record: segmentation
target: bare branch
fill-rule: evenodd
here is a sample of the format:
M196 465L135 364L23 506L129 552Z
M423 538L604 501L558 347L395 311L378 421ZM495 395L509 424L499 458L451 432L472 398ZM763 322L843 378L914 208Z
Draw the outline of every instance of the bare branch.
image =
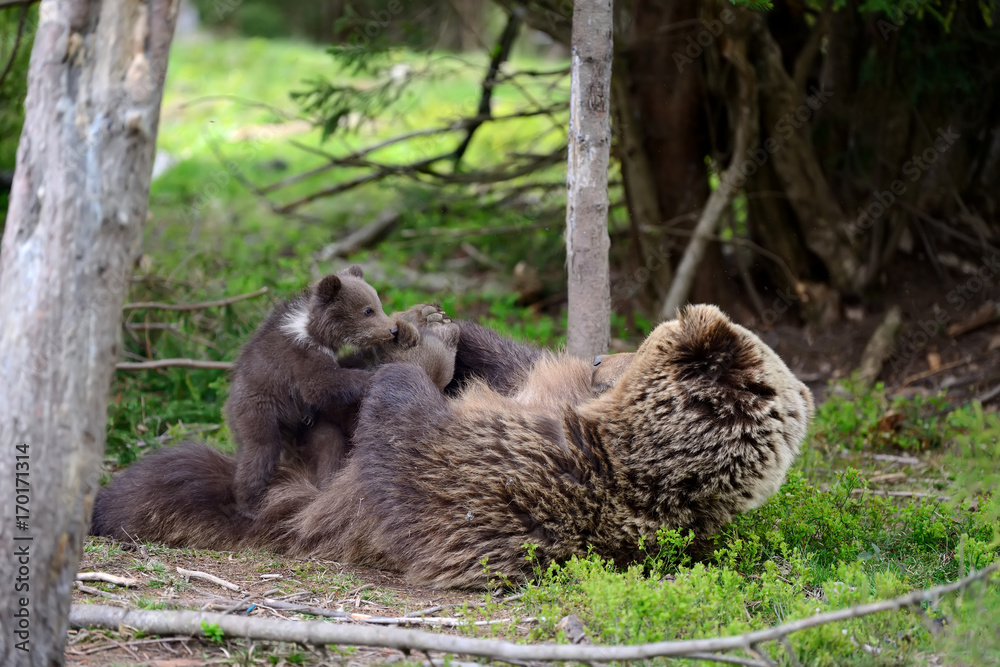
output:
M446 609L458 607L468 607L473 608L486 606L490 604L500 604L512 602L521 599L525 594L520 593L505 597L499 600L489 602L473 603L466 602L445 604L432 606L424 609L410 612L404 614L405 617L419 617L438 612Z
M179 567L175 568L179 574L187 578L195 578L207 581L236 592L240 592L241 588L237 585L222 579L214 575L199 571L189 570Z
M201 310L209 308L227 306L242 301L258 297L268 293L269 289L265 286L256 291L217 300L196 303L178 304L172 304L157 302L144 302L128 303L123 306L123 310L148 309L153 309L175 311L184 311Z
M140 584L139 580L133 578L121 577L102 572L79 572L76 576L76 581L100 581L126 587L135 587Z
M107 592L84 584L76 580L74 583L75 588L81 592L117 601L125 601L126 597L112 593Z
M27 7L40 1L41 0L0 0L0 9L17 6L23 6Z
M437 617L421 616L417 617L408 615L397 617L383 617L303 605L265 598L260 605L274 609L329 618L339 621L374 625L393 626L420 625L440 627L479 627L512 623L536 622L535 617L528 617L516 619L500 619L476 621L469 621L454 617Z
M155 360L143 362L119 362L115 365L117 370L150 370L171 367L177 367L197 369L220 370L229 370L233 367L233 362L221 361L206 361L183 358L171 358L169 359Z
M0 88L2 88L3 84L13 67L14 62L17 56L27 21L28 10L31 2L22 2L22 9L20 15L14 43L7 63L2 73L0 73ZM0 4L0 8L6 5ZM12 3L9 7L16 3Z
M455 150L454 155L454 168L458 169L462 159L475 133L482 124L491 117L491 100L493 92L501 66L508 58L521 25L521 21L517 13L511 12L508 16L508 20L491 57L487 73L481 85L482 91L477 112L477 116L484 119L469 125L466 136Z
M373 221L356 230L340 241L327 245L317 255L318 261L328 261L335 257L346 257L372 245L386 236L400 221L402 217L400 213L391 209L385 211Z
M747 147L756 141L759 112L757 101L757 86L754 73L747 60L747 40L745 35L734 35L728 42L723 54L739 73L739 98L730 111L732 117L736 119L734 147L730 164L720 178L718 187L710 196L695 227L693 235L676 270L674 279L659 313L662 320L673 318L678 310L686 301L705 250L723 212L730 204L737 191L746 180L741 171Z
M828 32L833 12L832 7L832 0L826 0L821 13L806 43L797 56L794 65L793 80L797 90L804 91L807 79L811 70L815 57L819 52L824 38Z
M898 306L893 306L887 313L883 321L873 333L862 354L858 372L858 380L866 387L871 387L874 383L886 362L891 356L896 347L897 342L902 324L902 312Z
M405 175L422 169L435 162L447 158L450 153L445 153L407 165L377 165L373 164L363 165L376 167L377 171L318 191L278 207L274 210L278 213L288 213L303 205L322 198L339 194L368 183L382 180L393 175Z

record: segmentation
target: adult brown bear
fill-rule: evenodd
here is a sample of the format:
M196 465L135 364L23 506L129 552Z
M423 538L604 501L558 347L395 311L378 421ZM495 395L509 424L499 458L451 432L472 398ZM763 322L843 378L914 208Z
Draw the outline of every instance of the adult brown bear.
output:
M374 373L362 402L352 452L345 467L321 490L294 468L285 468L271 485L252 524L232 532L204 517L175 517L168 536L156 529L139 537L213 548L261 547L400 570L413 582L445 587L485 585L482 563L514 580L531 575L523 544L532 542L542 563L594 551L623 563L640 556L640 543L662 527L691 528L700 538L713 534L737 512L757 507L778 488L803 441L813 409L811 395L770 348L712 306L688 307L679 319L659 325L626 364L619 364L612 379L597 380L591 362L522 348L476 326L463 323L455 365L457 380L466 385L455 399L444 398L419 367L405 363L386 365ZM132 515L138 530L143 517ZM596 384L606 390L594 397Z

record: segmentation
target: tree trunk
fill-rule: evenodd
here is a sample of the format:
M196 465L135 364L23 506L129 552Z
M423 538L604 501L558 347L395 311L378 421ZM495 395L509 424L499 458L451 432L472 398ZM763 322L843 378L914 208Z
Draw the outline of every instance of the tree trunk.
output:
M759 116L756 83L752 67L747 60L747 20L741 20L726 28L725 37L722 41L722 54L738 74L737 81L738 93L729 105L728 113L734 132L732 158L729 166L720 176L719 186L710 196L703 209L691 239L676 270L676 274L659 314L661 320L675 318L679 309L686 302L709 243L725 211L729 209L733 198L746 181L746 175L742 173L748 145L755 145L758 137Z
M573 14L570 113L567 184L567 232L568 300L569 304L567 346L571 355L592 356L607 352L610 341L610 292L608 255L610 244L607 228L608 204L608 172L610 145L610 85L613 53L612 0L576 0Z
M771 128L772 136L761 138L774 140L773 160L776 172L788 197L789 203L804 226L803 233L806 246L822 260L835 287L842 290L855 288L863 277L861 264L855 255L845 232L847 217L834 196L817 157L810 133L810 125L800 119L811 117L812 111L822 106L833 91L819 91L806 105L802 92L784 66L780 49L760 15L750 14L757 40L756 65L761 95L761 116L765 127Z
M162 88L178 2L169 0L44 0L31 58L25 116L0 259L0 444L0 493L5 499L0 535L0 664L62 664L72 586L89 521L104 443L108 387L117 357L120 316L145 217Z

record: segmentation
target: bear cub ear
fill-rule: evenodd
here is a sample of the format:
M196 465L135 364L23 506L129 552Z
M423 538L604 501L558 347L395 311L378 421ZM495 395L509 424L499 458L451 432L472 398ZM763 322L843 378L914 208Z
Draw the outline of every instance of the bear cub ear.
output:
M358 265L352 265L342 272L347 275L352 276L359 278L363 278L364 276L362 268Z
M342 287L342 281L338 275L328 275L321 280L317 286L316 293L321 303L327 304L333 302Z

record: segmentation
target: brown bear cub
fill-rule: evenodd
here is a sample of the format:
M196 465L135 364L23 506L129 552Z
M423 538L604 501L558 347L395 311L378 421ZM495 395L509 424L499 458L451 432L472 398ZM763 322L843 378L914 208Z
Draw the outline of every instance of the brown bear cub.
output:
M342 436L345 412L358 401L370 376L368 371L340 367L336 355L340 347L368 348L391 341L396 333L395 323L384 313L375 289L363 280L363 270L355 265L335 274L328 275L297 297L276 307L244 346L233 368L230 392L225 408L228 424L238 447L234 484L235 497L242 510L252 510L261 499L282 456L309 460L308 433L316 421L321 419L323 431L330 437ZM337 443L330 442L330 452L338 451Z
M255 539L255 523L268 523L268 517L254 516L236 501L235 484L236 459L206 444L191 442L165 448L142 459L116 478L113 484L100 490L95 500L90 534L114 537L118 539L154 539L177 545L206 544L239 544ZM440 388L451 381L459 337L459 324L452 322L437 306L419 305L389 317L399 326L396 338L387 343L350 355L341 365L353 363L364 369L356 372L371 378L374 366L386 363L407 363L424 370L429 380ZM317 415L315 422L292 448L294 456L283 455L266 492L291 478L303 480L310 488L324 488L349 459L349 440L360 403L360 396L357 402L334 411ZM347 369L333 369L334 374L343 374Z

